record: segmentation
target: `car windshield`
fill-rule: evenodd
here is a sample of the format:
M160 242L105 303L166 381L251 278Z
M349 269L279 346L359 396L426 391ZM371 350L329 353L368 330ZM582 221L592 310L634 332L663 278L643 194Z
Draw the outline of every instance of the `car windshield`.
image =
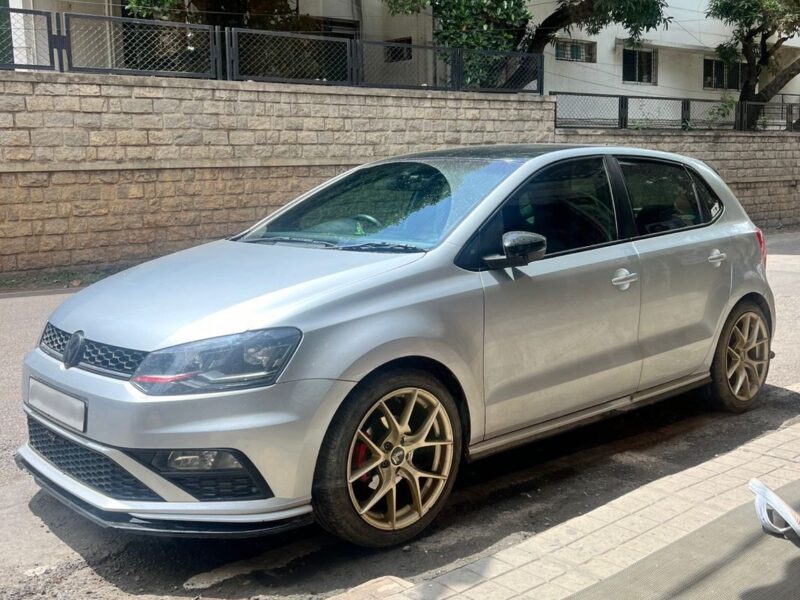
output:
M415 252L433 249L484 198L500 183L523 163L517 160L442 158L395 161L362 168L312 195L297 205L256 227L241 238L242 242L296 244L359 251Z

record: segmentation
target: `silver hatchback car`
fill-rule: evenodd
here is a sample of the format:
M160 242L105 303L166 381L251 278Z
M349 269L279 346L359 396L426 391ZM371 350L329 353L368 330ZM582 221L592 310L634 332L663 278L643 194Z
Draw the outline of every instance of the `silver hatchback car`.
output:
M701 161L670 154L628 148L541 146L470 147L389 159L354 169L324 184L239 235L151 261L104 280L70 298L54 312L24 366L23 397L30 435L16 459L50 493L100 525L167 535L239 536L279 530L313 520L358 545L383 546L402 542L421 532L437 515L453 486L460 464L623 410L702 386L720 405L737 412L752 407L767 376L775 311L765 272L765 240L720 177Z

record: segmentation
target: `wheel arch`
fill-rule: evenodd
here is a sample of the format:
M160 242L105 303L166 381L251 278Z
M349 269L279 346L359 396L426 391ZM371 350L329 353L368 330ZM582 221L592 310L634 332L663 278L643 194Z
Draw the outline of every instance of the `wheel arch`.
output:
M766 298L761 294L757 292L749 292L736 301L728 312L728 316L726 316L726 320L731 313L736 307L745 302L752 302L758 306L763 311L766 318L770 333L771 336L774 331L774 319L771 307Z
M771 338L774 334L775 318L773 306L766 294L759 291L750 290L742 293L730 301L727 308L722 315L719 321L714 337L714 342L709 351L704 362L704 368L710 368L713 360L714 354L719 343L719 340L725 325L733 311L741 304L745 302L752 302L761 308L766 316ZM770 293L767 288L766 293Z
M391 360L375 368L369 373L351 390L350 394L354 393L364 381L371 378L387 372L404 369L417 369L425 371L433 375L446 387L453 397L459 410L459 417L462 429L462 438L464 442L462 452L466 452L472 431L472 421L466 394L462 385L455 373L443 363L430 357L415 355L411 355Z

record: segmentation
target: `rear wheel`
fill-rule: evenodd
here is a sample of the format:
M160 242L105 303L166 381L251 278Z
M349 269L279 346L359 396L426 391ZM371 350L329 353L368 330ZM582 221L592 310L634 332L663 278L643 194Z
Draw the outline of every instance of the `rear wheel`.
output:
M336 414L326 435L317 465L313 495L315 515L322 526L337 535L360 545L379 547L402 543L420 533L436 516L449 494L456 476L461 452L461 427L455 402L446 387L428 373L416 370L401 370L375 377L358 387Z
M719 340L711 370L712 382L709 388L712 399L717 405L730 411L739 413L748 410L754 406L768 374L770 357L771 334L763 310L753 302L743 302L735 307L725 325Z

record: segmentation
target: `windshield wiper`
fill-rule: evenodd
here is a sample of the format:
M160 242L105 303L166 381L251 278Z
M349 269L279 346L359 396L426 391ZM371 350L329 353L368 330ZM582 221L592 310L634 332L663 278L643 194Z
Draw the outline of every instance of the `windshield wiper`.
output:
M318 245L326 247L333 247L337 244L323 240L288 236L268 236L268 237L240 240L246 243L277 243L281 242L286 243L293 243L313 245Z
M364 242L366 243L343 246L337 248L342 250L359 251L392 252L415 253L426 252L426 250L416 246L401 243L385 242Z

